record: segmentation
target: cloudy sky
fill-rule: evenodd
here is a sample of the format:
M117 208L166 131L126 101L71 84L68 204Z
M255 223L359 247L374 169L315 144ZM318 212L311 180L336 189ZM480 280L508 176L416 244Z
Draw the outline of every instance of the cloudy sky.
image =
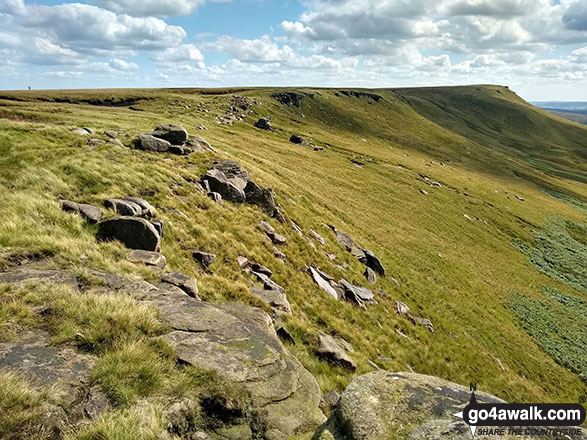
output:
M508 85L528 100L587 100L587 0L92 0L76 3L48 0L0 0L0 89L131 87L212 87L250 85L293 85L379 87L494 83Z

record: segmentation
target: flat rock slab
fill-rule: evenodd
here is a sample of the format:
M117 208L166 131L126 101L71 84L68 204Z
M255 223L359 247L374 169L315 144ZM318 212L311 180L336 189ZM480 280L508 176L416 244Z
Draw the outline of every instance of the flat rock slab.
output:
M41 330L20 331L17 340L0 343L0 369L8 369L19 372L38 385L53 385L57 380L78 384L88 382L90 378L90 372L95 362L95 357L79 353L71 347L50 346L50 334Z
M412 440L433 440L437 439L460 440L471 440L471 433L467 424L451 415L463 410L469 402L471 394L468 388L439 378L413 373L395 373L382 370L356 377L343 392L335 410L326 424L321 427L314 435L314 440L339 439L370 440L386 440L392 438L400 438ZM477 403L504 403L500 399L482 392L476 392ZM544 437L506 436L501 438L524 440ZM480 439L490 439L495 437L475 436Z
M284 292L279 290L267 290L255 287L250 290L251 293L259 297L269 304L274 312L278 314L282 314L282 313L290 315L292 314L291 307Z
M154 288L141 290L139 299L152 303L160 309L162 317L174 330L163 337L173 346L180 360L185 363L212 370L244 386L252 396L253 408L265 428L264 438L272 440L282 439L308 430L325 419L319 408L320 389L313 376L289 353L278 339L269 316L259 309L237 304L212 305L196 301L188 296Z
M141 250L133 250L127 254L126 259L132 263L143 264L149 266L153 266L162 269L166 266L166 257L160 253L156 252Z
M77 277L73 274L63 272L56 270L19 269L16 269L9 272L0 273L0 283L14 284L18 286L26 282L37 282L61 284L67 285L77 290L78 288Z

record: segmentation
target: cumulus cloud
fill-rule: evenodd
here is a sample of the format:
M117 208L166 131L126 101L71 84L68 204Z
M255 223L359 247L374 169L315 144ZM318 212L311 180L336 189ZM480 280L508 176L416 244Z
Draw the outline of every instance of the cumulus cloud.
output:
M135 71L139 69L139 68L138 64L121 59L115 58L110 61L109 64L110 67L118 71L127 71L125 72Z
M169 62L192 61L196 61L200 62L204 60L204 57L200 51L197 47L191 44L183 44L177 47L172 47L168 48L163 51L153 54L152 59L159 62Z
M257 39L239 39L225 34L213 42L205 43L201 46L205 49L212 50L229 54L241 61L258 62L277 62L289 59L294 56L294 52L289 46L285 45L280 48L267 34Z
M198 7L206 2L206 0L95 0L92 2L104 8L118 13L122 13L134 16L173 16L186 15L191 13ZM213 2L228 2L232 0L210 0Z

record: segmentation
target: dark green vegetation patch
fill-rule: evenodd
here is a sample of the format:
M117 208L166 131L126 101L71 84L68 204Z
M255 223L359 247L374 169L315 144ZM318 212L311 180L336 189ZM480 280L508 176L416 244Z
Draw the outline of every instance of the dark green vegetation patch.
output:
M545 300L536 300L516 292L512 292L513 300L509 303L509 307L518 318L522 326L536 341L544 351L550 355L560 364L579 375L583 381L587 382L587 338L585 338L585 330L587 326L587 302L578 297L560 292L556 289L544 286L543 290L546 296Z

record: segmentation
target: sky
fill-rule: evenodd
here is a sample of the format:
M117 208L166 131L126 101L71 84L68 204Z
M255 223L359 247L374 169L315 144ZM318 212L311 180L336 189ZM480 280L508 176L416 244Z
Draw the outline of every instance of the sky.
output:
M295 86L354 87L396 87L492 83L507 85L527 100L560 100L587 101L587 0L96 0L74 3L51 0L0 0L0 89L156 87Z

